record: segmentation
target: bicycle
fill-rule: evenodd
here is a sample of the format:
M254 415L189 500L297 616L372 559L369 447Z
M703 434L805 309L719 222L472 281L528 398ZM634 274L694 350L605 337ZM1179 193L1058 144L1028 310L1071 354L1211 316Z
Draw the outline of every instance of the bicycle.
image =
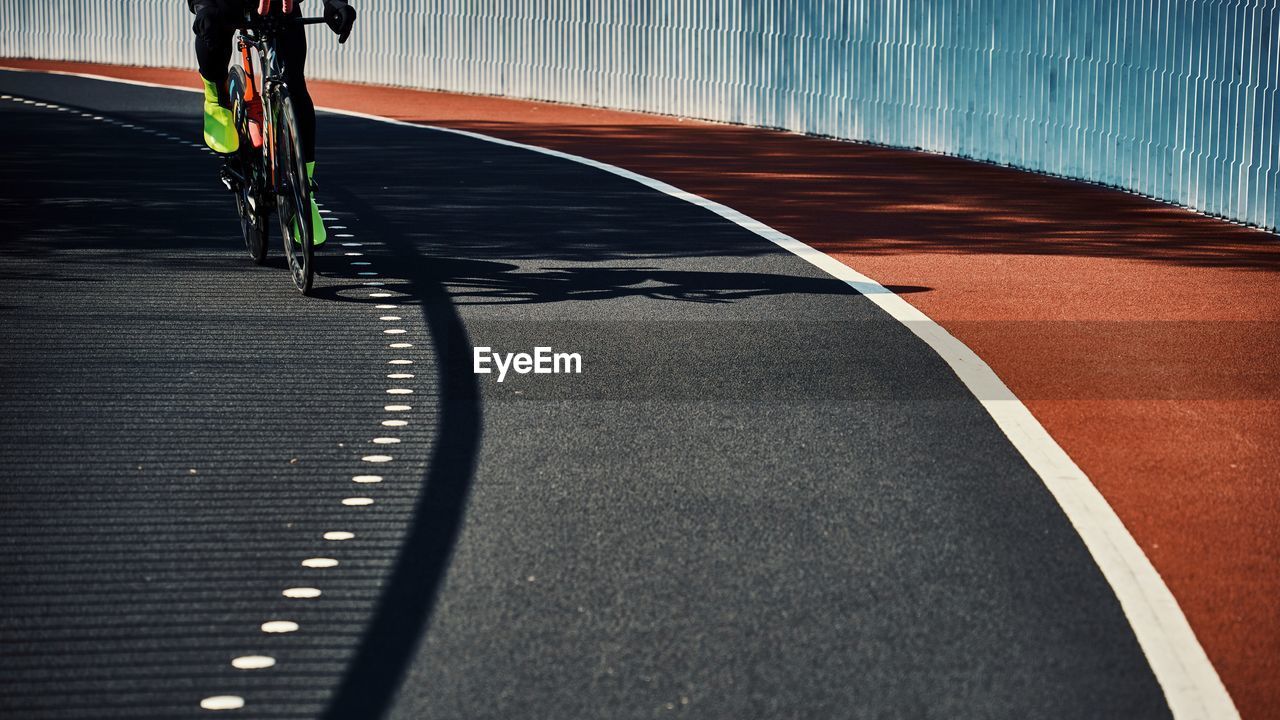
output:
M233 115L240 138L240 150L225 157L220 174L223 184L234 193L243 236L251 258L256 265L264 264L267 256L268 220L273 209L277 217L288 265L295 287L304 294L310 293L313 281L313 249L310 210L311 183L308 179L296 118L285 78L283 62L276 52L276 36L290 24L306 25L324 23L324 18L283 17L273 13L264 17L249 16L235 35L241 61L230 69L228 83ZM255 74L255 58L261 71Z

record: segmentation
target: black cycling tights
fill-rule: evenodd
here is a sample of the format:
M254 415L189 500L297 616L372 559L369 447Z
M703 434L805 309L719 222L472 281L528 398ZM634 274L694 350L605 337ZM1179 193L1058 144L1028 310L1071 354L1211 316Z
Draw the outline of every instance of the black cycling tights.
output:
M307 52L307 44L304 26L294 25L277 37L277 50L285 68L286 78L298 125L306 161L311 163L315 158L315 110L305 82L304 71ZM233 25L219 28L208 36L195 38L195 47L199 70L202 77L218 85L224 93L232 51ZM299 12L295 6L294 15Z

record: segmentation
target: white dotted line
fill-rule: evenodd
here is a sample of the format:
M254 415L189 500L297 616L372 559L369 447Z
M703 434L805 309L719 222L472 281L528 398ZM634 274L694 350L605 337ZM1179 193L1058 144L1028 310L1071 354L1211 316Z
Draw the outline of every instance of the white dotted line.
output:
M145 127L113 118L95 114L91 112L83 111L53 103L43 102L10 95L0 95L0 100L7 100L36 107L75 114L83 118L157 137L177 144L196 148L208 154L217 154L202 143L192 142L174 135L152 128Z
M374 277L378 275L364 251L351 250L343 253L359 277ZM413 380L416 375L405 370L415 362L397 353L385 362L398 371L385 373L387 379L393 381ZM277 661L267 656L247 655L232 659L233 666L240 669L253 670L274 667ZM201 701L201 707L208 709L236 709L244 706L244 699L236 696L215 696ZM298 632L298 623L288 620L270 620L262 625L262 632L274 634ZM295 599L316 599L324 593L319 587L290 587L282 591L284 597ZM307 569L321 570L340 566L338 557L311 557L300 562ZM375 299L394 298L396 293L378 289L387 285L382 281L363 281L362 285L369 289L368 297ZM375 497L361 495L341 498L341 505L350 508L375 506ZM352 474L350 482L367 487L376 486L384 481L383 474ZM317 202L323 220L331 230L349 230L346 225L334 224L339 214ZM331 530L323 533L323 540L332 543L353 541L357 536L351 531ZM386 465L394 461L394 457L387 454L367 454L360 457L361 462L376 466ZM372 437L369 443L380 448L402 444L402 438L389 435ZM344 232L333 235L348 241L340 243L345 248L361 248L379 243L354 242L354 233ZM394 418L380 419L380 427L384 429L407 427L409 420ZM383 410L388 413L407 413L413 409L409 404L386 404ZM398 386L384 389L387 395L404 396L413 395L413 388ZM403 318L399 315L379 314L375 323L399 323ZM407 335L407 329L399 327L379 327L382 335ZM401 351L413 348L413 343L398 341L387 344L388 350ZM383 303L375 307L383 313L400 308L397 304Z
M169 133L52 103L39 102L9 95L0 95L0 100L7 100L37 107L72 113L86 119L125 129L132 130L177 144L197 149L209 154L217 154L202 143L192 142ZM245 698L230 694L209 696L198 701L201 709L213 711L228 711L242 709L245 705ZM265 655L244 655L233 658L230 663L234 668L244 670L259 670L274 667L277 663L276 658ZM291 620L269 620L261 624L260 629L265 634L284 634L298 632L299 624ZM309 587L295 587L282 590L283 597L300 599L315 598L321 596L321 590ZM330 558L310 558L302 562L303 566L311 568L325 568L337 566L338 560ZM355 536L350 533L333 532L325 534L325 540L351 539Z
M201 143L193 142L162 131L59 105L1 94L0 99L75 114L87 119L138 132L213 154L212 150ZM199 705L202 709L213 711L239 710L246 705L245 698L237 695L211 695L200 700ZM270 655L254 655L235 656L230 662L234 668L247 671L268 669L277 666L277 659ZM293 620L271 619L260 624L261 633L271 635L288 634L300 631L300 625ZM320 598L324 593L319 587L285 587L281 592L285 598L302 600ZM332 557L312 557L301 560L301 566L309 569L322 570L339 566L339 559ZM348 507L367 507L375 504L375 497L353 496L341 499L341 505ZM354 540L356 535L349 531L325 531L322 537L325 542L344 542ZM351 482L371 487L384 481L383 475L359 474L351 476ZM369 268L356 272L359 277L374 277L378 274L367 259L351 260L352 268ZM379 244L355 242L353 232L341 232L334 236L348 241L340 243L344 248L357 248ZM360 457L362 462L376 465L394 462L391 455L371 454ZM379 436L371 439L371 443L380 447L401 444L402 438L391 436ZM409 421L401 419L384 419L379 422L382 428L400 428L408 426ZM413 409L409 404L386 404L383 410L388 413L407 413ZM317 203L322 219L327 223L334 223L337 214ZM414 374L406 372L386 373L386 379L400 381L414 379ZM413 388L389 387L385 394L399 396L413 395ZM412 365L414 361L400 356L387 360L387 365L398 366ZM373 299L393 298L395 293L375 289L367 295ZM415 347L409 342L394 342L387 345L389 350L406 350ZM376 322L397 322L403 320L399 315L379 315ZM403 328L384 328L381 333L388 335L405 335L408 331ZM387 284L381 281L363 281L363 285L371 289L383 287ZM345 257L365 258L362 251L344 252ZM394 304L378 304L377 310L393 310L399 307ZM330 224L331 230L349 230L346 225Z

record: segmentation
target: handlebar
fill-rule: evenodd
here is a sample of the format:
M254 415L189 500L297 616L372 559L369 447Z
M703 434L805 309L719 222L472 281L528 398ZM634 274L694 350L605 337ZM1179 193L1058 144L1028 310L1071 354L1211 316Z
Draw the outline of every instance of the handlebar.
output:
M281 17L277 14L273 13L265 17L247 13L245 21L240 24L240 28L257 31L276 29L288 25L307 25L322 24L326 22L324 17Z

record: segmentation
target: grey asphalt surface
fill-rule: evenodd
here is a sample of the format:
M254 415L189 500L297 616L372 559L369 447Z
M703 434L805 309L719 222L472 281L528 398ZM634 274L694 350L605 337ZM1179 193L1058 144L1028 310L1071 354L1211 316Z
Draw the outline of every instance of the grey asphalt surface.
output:
M317 298L293 292L274 238L268 267L252 267L243 250L230 197L215 184L216 158L145 129L196 139L198 99L189 93L35 74L0 72L0 92L85 110L118 123L0 100L0 182L0 473L0 716L42 718L322 717L343 718L1167 717L1163 698L1112 594L1052 498L969 394L930 349L847 287L754 235L693 206L575 163L456 136L332 115L320 117L320 194L342 234L320 258ZM582 374L486 376L469 372L473 346L513 352L548 346L583 356ZM203 696L243 695L244 709L215 713L198 709ZM412 387L412 412L386 412L387 387ZM234 670L229 659L252 653L279 658L270 670ZM257 626L273 618L298 621L299 632L267 636ZM412 358L414 379L386 380L391 358ZM282 598L292 586L321 587L320 599ZM375 469L360 456L385 451L396 459ZM309 557L338 558L336 568L301 568ZM355 485L352 475L380 471L383 483ZM356 533L348 542L321 539L331 529ZM373 497L371 507L343 506L349 496Z

